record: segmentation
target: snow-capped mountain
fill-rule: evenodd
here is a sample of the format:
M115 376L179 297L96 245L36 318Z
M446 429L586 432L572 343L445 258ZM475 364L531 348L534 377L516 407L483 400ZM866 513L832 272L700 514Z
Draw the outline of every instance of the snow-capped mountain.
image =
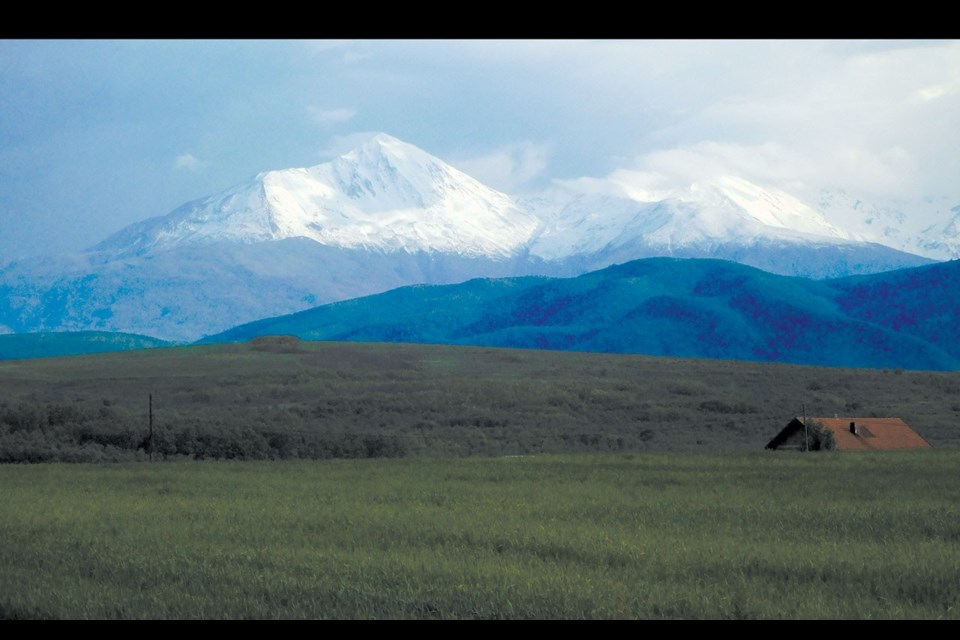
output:
M960 257L960 204L951 208L950 212L954 215L942 226L934 225L927 230L925 238L921 243L922 248L931 252L936 251L938 255L944 255L952 259Z
M732 260L779 274L824 277L876 272L925 263L923 259L871 241L869 237L834 224L818 210L782 190L764 188L736 176L723 176L678 188L651 191L634 187L622 171L619 179L562 186L533 203L545 222L529 248L530 255L551 264L565 263L567 276L642 257L666 256L719 258Z
M100 244L97 249L127 254L155 253L181 246L227 242L247 244L298 237L307 238L325 246L367 250L452 253L465 256L499 258L512 256L529 241L540 222L521 208L508 196L492 189L412 145L381 133L342 157L314 167L264 172L251 181L217 195L185 204L168 215L129 227Z
M589 188L561 184L536 198L521 200L495 190L412 145L380 133L346 155L313 167L265 172L227 191L185 204L169 214L129 226L85 253L16 262L0 268L0 332L75 330L127 331L173 340L193 340L251 320L294 312L316 305L376 293L408 284L447 284L478 277L525 275L573 275L646 256L726 258L780 274L821 277L874 272L922 264L930 261L875 242L869 223L857 224L830 213L851 208L810 203L729 175L679 189L654 191L599 181ZM936 237L943 247L957 247L960 212L953 212Z
M946 260L960 258L960 204L945 199L923 198L907 201L866 201L841 189L820 191L816 199L815 206L838 225L864 240L881 244L936 260Z
M572 194L556 216L542 230L531 246L531 253L546 260L560 259L571 254L592 253L642 240L650 247L665 254L687 247L707 247L732 243L747 245L761 238L803 242L845 242L863 240L830 224L820 213L785 193L761 188L741 178L725 176L708 182L692 184L687 189L659 195L656 199L628 194Z

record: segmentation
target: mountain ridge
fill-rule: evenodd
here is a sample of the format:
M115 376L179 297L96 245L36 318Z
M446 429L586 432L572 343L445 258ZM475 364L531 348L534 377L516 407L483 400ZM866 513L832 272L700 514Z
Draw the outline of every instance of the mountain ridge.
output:
M347 154L313 167L268 171L223 192L186 203L169 214L131 225L92 248L97 251L114 251L122 255L139 254L183 245L227 241L247 244L302 236L329 246L362 250L447 252L501 259L525 256L548 263L586 255L596 255L634 242L664 256L687 250L695 252L727 245L747 247L766 242L850 245L872 253L880 243L862 233L845 231L828 221L818 210L779 190L761 187L736 176L723 176L691 184L685 189L649 192L621 184L581 192L560 189L544 200L545 211L535 211L521 200L492 189L419 148L380 132ZM895 269L904 257L887 259ZM899 250L887 247L889 257Z
M952 370L960 369L960 284L960 260L888 273L820 281L772 274L728 261L695 259L651 258L608 267L572 278L560 279L535 277L473 280L460 284L409 287L246 324L199 341L203 343L242 341L265 335L284 334L310 340L402 342L606 352L853 367Z
M421 149L385 134L377 134L350 152L314 167L268 171L222 192L183 204L171 213L127 226L86 252L10 263L0 269L0 332L104 330L147 334L170 340L191 341L247 321L383 291L413 283L450 284L472 278L532 275L571 276L635 259L662 255L729 259L774 272L820 278L882 271L931 263L929 259L873 243L836 227L811 207L787 194L728 176L670 192L646 192L627 181L579 191L558 187L535 205L490 188Z
M540 223L514 203L510 197L485 186L478 181L417 148L385 134L378 134L352 151L329 162L311 167L262 172L247 182L210 197L192 201L165 215L128 227L93 248L99 251L115 251L122 255L149 253L184 245L225 241L245 244L298 237L341 248L448 252L471 256L510 257L531 235Z

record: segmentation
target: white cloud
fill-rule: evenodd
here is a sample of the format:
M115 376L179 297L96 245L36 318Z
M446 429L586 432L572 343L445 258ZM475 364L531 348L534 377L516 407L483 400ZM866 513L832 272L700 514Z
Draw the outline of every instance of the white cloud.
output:
M590 111L599 115L616 91L613 81L627 81L627 61L637 60L635 85L656 96L657 109L637 109L639 116L656 119L656 126L645 129L629 114L616 121L625 139L633 130L634 161L614 160L611 152L607 172L598 178L555 181L559 186L636 193L681 187L728 173L799 195L809 195L823 188L844 188L868 198L959 197L955 176L960 174L960 56L960 43L735 42L728 43L692 43L689 47L671 43L663 51L674 49L678 57L658 63L671 73L651 73L651 66L636 57L643 49L612 42L611 47L624 47L623 55L609 62L591 97Z
M546 170L558 177L602 176L618 167L659 175L666 183L692 179L700 174L734 173L789 190L843 185L884 196L911 191L928 195L957 192L955 175L960 174L960 58L960 41L717 41L699 40L667 41L503 41L353 42L338 55L364 51L386 62L382 71L402 78L388 93L401 102L432 95L431 127L450 125L450 139L463 138L454 148L477 148L480 138L551 139L549 154L526 143L505 146L474 157L444 154L442 149L428 149L490 185L511 192L542 182ZM471 113L469 127L446 114ZM363 82L384 94L384 83ZM513 101L488 99L490 95L511 96Z
M550 153L549 145L527 141L523 141L503 146L483 156L451 161L456 167L487 185L508 193L515 193L542 175L547 166Z
M612 195L619 197L627 197L635 200L651 202L665 199L674 195L674 189L688 186L692 181L677 180L677 176L664 174L654 170L618 169L604 178L586 178L554 181L557 186L580 193Z
M954 82L949 82L922 88L918 92L919 98L923 100L930 100L953 94L959 90L960 90L960 83Z
M201 160L190 153L185 153L176 157L174 164L174 168L180 170L187 170L195 173L203 170L209 163L209 162Z
M919 176L919 163L911 153L901 147L895 146L875 151L841 142L814 150L793 148L772 142L750 145L706 141L685 146L658 150L638 156L634 161L601 177L585 177L553 181L557 188L582 193L596 193L630 197L642 201L658 201L695 183L709 181L722 176L737 176L764 186L778 188L797 196L813 197L822 188L840 188L866 196L893 198L916 193Z
M323 126L327 126L348 121L356 115L356 111L351 108L342 108L322 109L308 105L307 109L315 123Z
M817 143L815 148L788 146L773 142L750 145L706 141L687 146L655 151L638 157L633 166L634 172L613 172L607 179L623 182L626 174L633 176L627 183L636 184L636 174L647 176L645 188L680 188L697 181L708 180L724 175L733 175L765 185L777 187L789 192L811 194L824 187L842 187L855 192L887 197L901 195L915 190L919 177L918 162L910 152L900 146L872 149L839 140L833 144ZM657 176L655 185L651 183L651 176Z
M951 52L945 56L946 58L943 64L944 68L940 73L933 84L920 88L917 93L920 100L933 100L944 97L954 95L960 91L960 46L953 48Z

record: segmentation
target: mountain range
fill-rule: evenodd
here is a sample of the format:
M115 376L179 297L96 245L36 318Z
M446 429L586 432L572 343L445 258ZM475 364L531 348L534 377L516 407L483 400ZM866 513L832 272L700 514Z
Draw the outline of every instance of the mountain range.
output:
M457 285L405 287L373 296L326 305L290 315L256 321L207 338L202 342L236 342L267 335L290 335L310 340L426 343L624 353L849 367L960 370L960 260L872 275L820 280L776 275L733 262L702 259L651 258L613 266L573 278L524 277L500 279L476 279Z
M266 172L222 193L187 203L167 215L130 225L89 250L73 254L23 260L0 266L0 333L63 331L118 331L151 335L167 340L192 341L248 321L373 294L410 284L451 284L478 277L573 276L640 258L664 256L731 260L779 274L821 278L873 273L916 266L956 256L960 250L960 207L942 211L943 222L917 230L900 210L872 208L839 194L823 193L819 202L811 205L787 193L726 175L670 191L644 191L625 181L596 181L587 187L560 185L537 197L518 198L496 191L419 148L380 133L345 155L313 167Z

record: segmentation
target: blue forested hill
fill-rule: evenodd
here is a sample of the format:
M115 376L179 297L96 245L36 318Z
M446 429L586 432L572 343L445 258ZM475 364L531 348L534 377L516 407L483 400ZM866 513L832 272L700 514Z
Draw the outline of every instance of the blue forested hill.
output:
M170 346L174 344L147 336L133 334L89 331L91 332L37 333L0 335L0 360L4 360L74 355L142 349Z
M534 277L474 280L458 285L405 287L382 294L324 306L294 314L245 324L201 342L243 341L260 335L289 334L304 339L435 343L647 354L873 368L960 369L960 261L830 281L774 275L735 263L717 260L655 258L630 262L569 279Z
M889 272L866 277L860 276L835 280L830 283L841 293L836 298L839 308L849 316L917 337L939 346L955 358L960 358L960 260Z

